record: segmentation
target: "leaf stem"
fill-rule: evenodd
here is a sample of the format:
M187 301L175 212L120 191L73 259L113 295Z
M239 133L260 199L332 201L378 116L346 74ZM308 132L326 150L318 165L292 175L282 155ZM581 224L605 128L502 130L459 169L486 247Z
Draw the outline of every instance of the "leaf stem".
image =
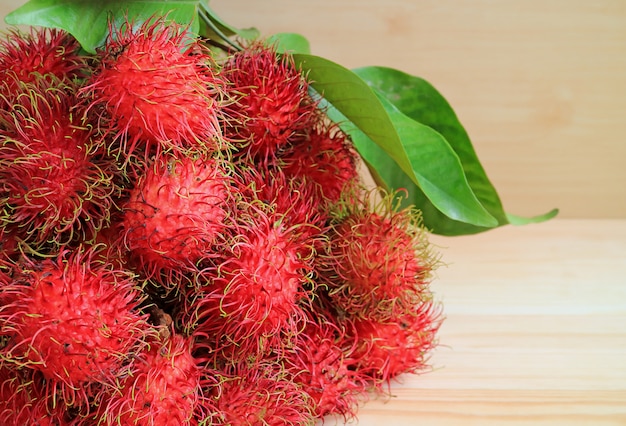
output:
M237 51L241 51L242 47L233 41L225 35L211 19L207 11L202 5L198 12L200 17L209 28L214 32L228 45L233 48Z

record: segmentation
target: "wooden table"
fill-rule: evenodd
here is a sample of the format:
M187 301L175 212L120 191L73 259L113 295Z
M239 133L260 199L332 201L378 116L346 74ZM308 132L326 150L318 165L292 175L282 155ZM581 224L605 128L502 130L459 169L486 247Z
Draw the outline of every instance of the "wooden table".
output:
M423 375L406 377L392 388L393 396L386 400L371 400L360 407L357 424L361 426L376 425L394 426L493 425L626 425L626 220L576 220L556 219L550 222L522 227L506 227L472 236L446 238L434 236L430 240L438 245L446 266L439 268L432 287L443 304L446 318L439 334L440 345L432 354L431 360L434 370Z

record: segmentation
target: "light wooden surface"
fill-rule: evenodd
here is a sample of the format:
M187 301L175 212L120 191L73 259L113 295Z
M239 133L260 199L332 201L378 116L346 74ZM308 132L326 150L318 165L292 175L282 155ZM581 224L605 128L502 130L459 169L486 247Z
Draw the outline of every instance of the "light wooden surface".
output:
M408 376L392 388L393 397L388 400L372 400L360 407L358 425L420 426L475 425L487 426L532 425L594 426L626 425L626 220L559 220L525 227L508 227L469 237L433 238L447 266L440 268L432 286L443 306L446 318L439 334L440 345L432 354L433 371L417 376Z

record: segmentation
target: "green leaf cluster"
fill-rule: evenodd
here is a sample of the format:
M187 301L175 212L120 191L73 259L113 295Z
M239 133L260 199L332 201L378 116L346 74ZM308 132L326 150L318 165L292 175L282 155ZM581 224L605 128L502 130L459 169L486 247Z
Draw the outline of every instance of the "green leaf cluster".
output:
M473 234L508 224L518 225L546 221L559 213L556 209L537 217L524 218L506 213L496 190L488 178L478 158L467 133L446 99L429 83L423 79L389 67L366 67L350 70L334 62L311 54L308 39L296 33L279 33L264 40L275 46L279 52L292 54L296 64L310 79L312 92L329 116L349 135L377 183L388 191L404 190L408 196L402 202L413 205L422 211L424 224L434 233L449 235ZM212 48L227 52L240 49L239 41L259 38L257 29L238 29L225 22L209 7L208 0L103 0L96 2L81 0L31 0L4 18L9 25L32 25L64 29L74 35L86 51L92 53L105 42L111 24L120 25L129 19L138 23L159 15L185 26L192 34L203 37Z

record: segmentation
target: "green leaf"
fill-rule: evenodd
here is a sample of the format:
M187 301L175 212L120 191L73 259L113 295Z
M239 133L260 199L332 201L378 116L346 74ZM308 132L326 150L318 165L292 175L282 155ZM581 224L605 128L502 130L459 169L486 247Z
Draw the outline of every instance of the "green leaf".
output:
M218 16L208 4L208 0L200 0L200 12L201 19L200 35L209 39L226 42L231 45L232 43L229 38L235 36L247 40L253 40L259 37L259 31L255 28L239 29L227 23Z
M295 54L294 60L308 76L312 86L324 99L324 105L333 106L328 111L330 118L340 123L352 138L358 150L368 164L373 167L383 179L390 174L406 176L423 190L434 206L449 217L459 221L487 227L495 226L497 222L476 199L463 175L462 169L457 157L441 135L404 115L383 97L378 96L361 78L351 71L326 59L311 55ZM385 159L380 164L378 159Z
M557 216L559 212L559 209L554 209L544 214L528 218L515 215L507 213L507 217L510 224L518 226L536 223L540 223L551 219Z
M294 54L299 53L306 54L310 54L310 45L308 40L302 35L295 33L277 33L269 37L265 42L269 45L274 45L278 53L287 53Z
M498 193L488 178L478 158L467 133L449 103L432 85L423 79L386 67L365 67L353 70L358 75L371 87L383 96L400 111L416 121L435 130L444 137L459 158L469 185L481 204L497 219L499 225L504 225L511 222L504 210ZM490 229L452 220L441 213L432 203L419 187L404 180L409 193L408 201L419 207L424 213L425 224L435 232L448 235L470 234ZM542 218L552 218L551 212L528 220L538 221ZM402 181L397 176L393 180L394 185L402 185Z
M23 25L49 27L62 29L72 34L87 52L94 53L98 47L103 45L108 34L110 19L115 26L121 26L128 19L135 23L141 23L157 16L167 15L168 20L172 21L184 26L188 26L192 33L197 34L199 26L197 17L199 0L105 0L97 1L73 0L31 0L5 17L6 23L10 25Z

